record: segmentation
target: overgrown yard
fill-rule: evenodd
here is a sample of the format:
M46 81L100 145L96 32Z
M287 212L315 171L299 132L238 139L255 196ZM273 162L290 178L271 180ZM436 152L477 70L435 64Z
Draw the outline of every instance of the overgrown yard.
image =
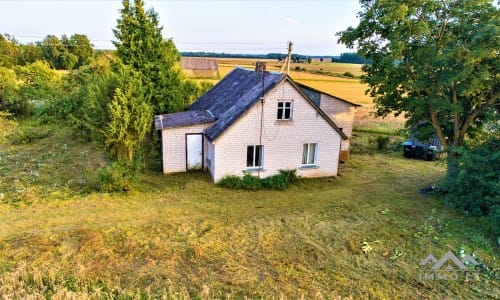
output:
M132 193L105 194L95 191L95 170L105 162L103 155L86 141L73 137L69 130L48 127L49 134L26 145L0 144L0 192L3 196L0 212L0 294L4 299L33 297L37 298L135 298L139 296L174 298L275 298L336 299L340 296L354 299L419 298L433 299L454 298L498 299L500 292L498 277L498 247L490 234L496 229L444 207L437 196L425 196L418 193L420 188L437 182L444 174L444 163L403 159L399 153L352 154L350 163L341 169L341 177L302 180L285 191L248 191L224 189L213 185L205 173L178 174L166 176L155 173L144 175ZM486 267L476 280L429 280L421 277L420 260L431 253L439 259L448 251L474 253Z

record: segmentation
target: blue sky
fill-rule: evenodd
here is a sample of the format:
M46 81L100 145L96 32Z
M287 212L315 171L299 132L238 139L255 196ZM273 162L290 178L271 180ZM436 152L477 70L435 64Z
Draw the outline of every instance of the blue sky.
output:
M356 26L358 21L356 14L361 8L356 0L252 0L224 0L220 1L202 0L145 0L146 7L153 8L159 14L160 22L164 27L163 35L167 38L172 38L180 51L207 51L233 53L255 53L286 52L287 40L294 42L294 53L313 55L336 55L348 51L343 45L337 44L336 32L343 30L349 26ZM114 38L111 29L115 27L122 1L114 0L65 0L52 1L40 0L0 0L0 33L7 33L13 35L21 42L41 41L48 33L57 35L78 33L87 34L96 48L112 48L111 42Z

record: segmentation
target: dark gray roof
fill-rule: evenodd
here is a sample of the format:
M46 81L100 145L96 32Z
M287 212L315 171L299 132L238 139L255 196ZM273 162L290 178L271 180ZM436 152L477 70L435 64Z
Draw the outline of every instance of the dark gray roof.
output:
M155 128L159 130L166 128L178 127L204 123L215 122L205 130L205 135L209 141L213 141L238 119L242 115L252 107L260 98L277 85L280 81L286 80L294 87L339 134L344 139L348 138L336 125L290 77L280 73L268 72L258 72L241 68L236 68L227 75L212 88L195 101L190 107L188 111L177 113L155 116Z
M218 117L218 121L205 130L206 137L211 141L215 139L236 120L244 113L263 95L270 90L285 77L281 73L267 72L257 72L240 68L236 68L227 75L221 81L199 98L190 106L189 110L206 110Z
M356 107L360 107L361 105L352 102L338 97L334 95L321 91L301 83L295 82L300 88L300 89L310 97L316 105L320 106L320 94L324 94L332 97L351 105Z
M175 113L160 115L155 116L155 129L160 130L166 128L172 128L192 125L197 124L209 123L215 121L216 119L214 116L205 110L191 110L187 111Z

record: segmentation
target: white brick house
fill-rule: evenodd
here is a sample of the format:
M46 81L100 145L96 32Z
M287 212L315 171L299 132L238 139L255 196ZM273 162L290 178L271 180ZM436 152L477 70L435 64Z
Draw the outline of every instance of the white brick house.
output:
M297 83L297 84L307 96L327 114L343 132L348 138L341 142L340 161L347 161L350 151L350 140L352 136L353 125L356 108L362 106L349 101L327 93L318 90L303 84Z
M261 177L265 177L277 174L282 169L296 169L299 176L308 177L337 176L341 142L348 139L347 135L339 129L335 123L289 76L278 73L246 70L241 68L236 68L216 85L191 105L186 112L155 116L155 128L161 131L162 141L163 173L182 172L192 169L207 169L216 183L226 175L235 175L242 176L246 173Z

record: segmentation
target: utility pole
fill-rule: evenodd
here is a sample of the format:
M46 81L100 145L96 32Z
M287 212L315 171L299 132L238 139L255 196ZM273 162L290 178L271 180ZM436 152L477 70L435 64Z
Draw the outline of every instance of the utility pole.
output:
M286 59L281 69L281 72L282 74L285 67L286 65L286 75L288 75L290 70L291 57L292 47L293 44L290 40L288 43L288 54Z

